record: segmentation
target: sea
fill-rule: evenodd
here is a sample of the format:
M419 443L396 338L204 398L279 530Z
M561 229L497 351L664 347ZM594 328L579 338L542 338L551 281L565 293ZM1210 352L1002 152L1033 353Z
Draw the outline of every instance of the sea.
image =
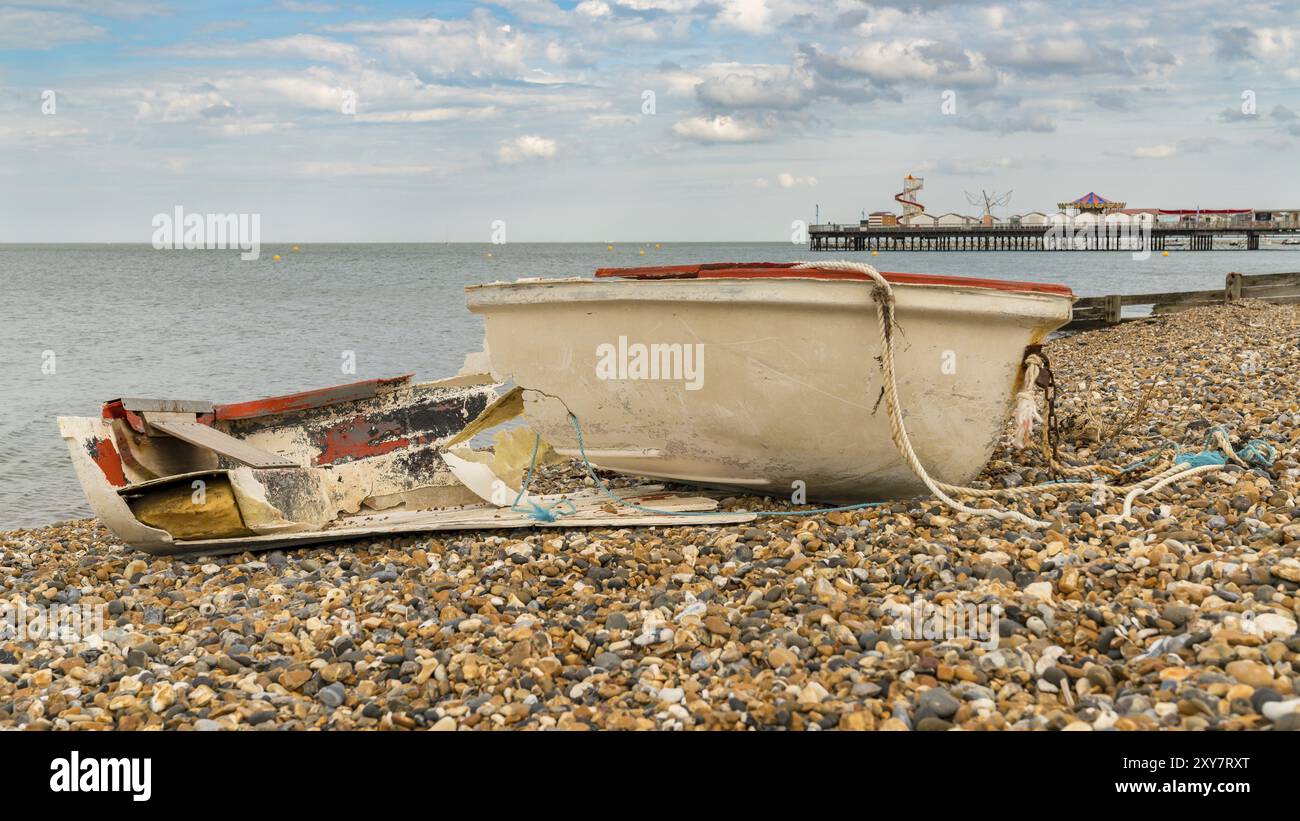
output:
M1222 288L1225 274L1300 271L1300 248L1157 253L1138 261L1129 252L949 252L811 253L802 246L780 243L678 243L654 240L616 243L395 244L265 244L257 261L243 261L238 250L162 250L130 244L0 245L0 532L91 515L56 427L58 415L97 415L102 401L125 396L230 402L412 372L421 380L455 374L467 354L481 349L483 322L464 308L464 285L525 277L591 276L597 267L847 258L868 262L883 270L1065 283L1081 296Z

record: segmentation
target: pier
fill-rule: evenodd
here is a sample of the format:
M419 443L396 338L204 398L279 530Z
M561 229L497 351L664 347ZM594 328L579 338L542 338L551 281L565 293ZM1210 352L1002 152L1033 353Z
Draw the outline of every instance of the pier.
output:
M1261 249L1261 239L1274 240L1296 237L1295 247L1300 248L1300 225L1269 222L1246 222L1228 225L1155 224L1139 233L1130 225L1117 231L1103 221L1090 226L1018 225L1013 224L926 226L889 226L858 224L816 224L809 228L809 251L1036 251L1069 250L1090 251L1185 250L1197 251ZM1225 247L1226 241L1236 239L1233 245Z

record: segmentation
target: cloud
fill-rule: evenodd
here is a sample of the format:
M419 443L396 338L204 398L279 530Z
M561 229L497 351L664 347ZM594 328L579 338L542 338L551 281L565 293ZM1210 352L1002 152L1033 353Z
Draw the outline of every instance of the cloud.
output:
M1205 153L1226 143L1222 139L1210 136L1206 137L1189 138L1180 140L1175 143L1163 143L1135 148L1131 155L1136 159L1166 159L1185 154Z
M531 53L543 53L544 48L510 25L501 22L480 10L467 20L411 19L341 23L321 27L325 32L356 35L365 46L377 52L396 69L410 72L427 81L458 75L481 80L497 78L520 78L529 73L526 58Z
M463 121L488 119L500 113L497 108L490 106L473 108L458 108L452 107L367 113L354 115L353 120L357 122L372 123L417 123L440 122L458 120Z
M1177 154L1177 148L1174 144L1163 143L1154 145L1138 147L1133 150L1133 157L1137 159L1160 159L1171 158Z
M787 66L725 64L706 69L712 75L695 85L696 97L706 106L721 109L761 108L790 110L804 107L812 101L814 87L813 78L806 72Z
M99 40L106 36L105 29L84 19L78 15L51 11L4 7L0 7L0 50L49 50L70 44Z
M1217 116L1220 121L1227 123L1232 122L1253 121L1259 118L1258 113L1246 113L1239 107L1228 107L1220 111Z
M159 49L159 53L181 56L188 58L241 59L264 58L268 56L298 58L313 61L346 65L358 65L361 61L361 52L357 46L312 34L296 34L287 37L244 42L236 42L221 44L197 44L191 43Z
M157 16L171 13L169 6L165 3L148 0L8 0L4 5L19 7L37 7L45 9L57 9L80 13L86 13L116 18L134 18L146 16Z
M1015 39L1009 44L995 52L998 65L1012 66L1030 73L1053 73L1094 68L1098 56L1081 37L1069 37L1048 37L1037 40Z
M722 0L714 22L721 26L735 29L752 34L760 34L766 32L775 22L775 17L771 8L766 0Z
M823 56L816 64L829 75L856 74L882 85L905 84L924 84L936 87L986 87L996 85L998 77L983 55L952 44L919 38L870 42L831 56Z
M768 136L768 130L763 127L734 116L719 115L711 117L701 116L692 117L673 124L673 132L686 139L701 143L743 143L754 142L764 139Z
M1295 122L1300 116L1286 106L1278 103L1271 111L1269 115L1270 118L1281 122Z
M511 140L502 141L498 147L497 154L498 161L504 164L513 164L535 159L550 159L555 157L558 151L557 143L551 139L533 135L524 135Z
M801 176L786 172L780 172L770 181L766 178L759 178L754 181L754 188L764 189L770 187L773 181L778 187L789 189L799 187L814 187L819 183L815 176Z
M1094 105L1102 109L1114 111L1126 111L1133 110L1136 106L1136 95L1132 90L1116 89L1109 89L1092 93L1090 97Z
M1215 44L1214 53L1219 60L1226 61L1232 61L1254 59L1253 48L1256 38L1254 31L1246 26L1221 26L1214 29L1211 33Z

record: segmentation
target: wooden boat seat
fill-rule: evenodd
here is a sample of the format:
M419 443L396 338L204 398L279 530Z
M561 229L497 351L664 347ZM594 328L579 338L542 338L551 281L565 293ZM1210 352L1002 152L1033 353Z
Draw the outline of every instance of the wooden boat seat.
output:
M197 421L190 414L152 413L147 411L142 414L148 426L154 430L201 448L207 449L253 468L274 468L299 467L298 463L280 455L257 447Z

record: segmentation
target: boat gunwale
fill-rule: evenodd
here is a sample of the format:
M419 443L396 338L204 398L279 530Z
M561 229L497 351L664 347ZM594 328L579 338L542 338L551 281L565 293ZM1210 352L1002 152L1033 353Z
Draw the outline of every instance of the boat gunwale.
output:
M552 292L570 286L584 290L568 295L571 300L597 302L750 302L758 304L815 304L829 302L843 306L843 300L808 293L797 296L788 291L780 296L756 293L761 288L785 289L786 284L816 285L829 289L853 288L864 297L864 304L872 302L869 290L873 284L870 280L809 277L752 278L738 277L635 279L593 279L571 277L552 279L533 278L512 282L498 281L464 286L470 312L476 312L479 307L504 307L533 304L529 300L508 301L507 294L539 293ZM1071 291L1067 293L992 288L953 282L891 282L896 295L906 298L909 293L966 295L1043 306L1062 304L1068 308L1079 298ZM720 292L718 299L699 299L685 293L693 288L702 292L712 288ZM738 298L735 289L739 286L748 286L756 291L753 296ZM951 310L966 310L954 306Z
M817 262L802 263L792 262L741 262L737 263L705 263L680 265L598 268L595 273L597 279L632 279L641 281L671 279L790 279L788 278L861 281L871 279L866 273L859 271L817 267ZM1026 291L1074 296L1071 288L1061 284L998 279L945 274L880 271L881 276L892 284L948 284L1002 291Z

